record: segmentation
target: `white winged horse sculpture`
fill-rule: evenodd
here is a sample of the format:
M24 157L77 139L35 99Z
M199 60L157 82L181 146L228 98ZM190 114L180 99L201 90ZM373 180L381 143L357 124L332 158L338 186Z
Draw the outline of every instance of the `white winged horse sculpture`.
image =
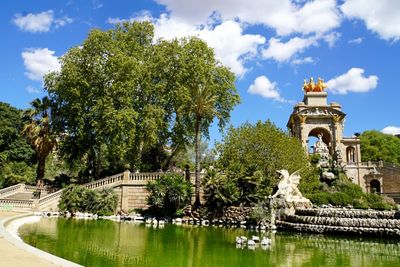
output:
M272 196L273 199L279 196L283 197L286 201L292 201L296 199L298 200L300 199L304 199L301 193L298 188L301 176L298 174L300 170L295 171L295 172L290 175L288 171L283 169L284 170L279 170L276 172L280 174L281 181L278 184L278 189L276 193Z

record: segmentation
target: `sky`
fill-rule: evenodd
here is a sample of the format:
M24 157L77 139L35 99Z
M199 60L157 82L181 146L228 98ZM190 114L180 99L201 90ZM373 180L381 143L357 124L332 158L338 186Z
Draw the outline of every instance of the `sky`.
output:
M307 1L303 0L145 0L73 0L65 1L45 0L39 1L5 0L0 2L0 29L1 33L0 52L0 101L9 103L18 108L27 108L32 100L46 95L43 85L43 74L61 69L58 59L72 47L81 45L92 28L107 30L124 21L151 21L155 26L155 37L166 39L195 35L207 42L210 47L214 48L217 59L235 73L237 89L241 97L241 102L231 114L231 122L234 127L243 123L270 120L282 129L286 129L286 124L295 104L303 99L303 79L322 77L327 84L328 102L339 102L347 115L344 134L350 136L357 132L374 129L390 134L400 133L400 89L399 85L400 67L400 0L346 0L342 1L328 0ZM210 131L210 140L212 144L222 138L215 124Z

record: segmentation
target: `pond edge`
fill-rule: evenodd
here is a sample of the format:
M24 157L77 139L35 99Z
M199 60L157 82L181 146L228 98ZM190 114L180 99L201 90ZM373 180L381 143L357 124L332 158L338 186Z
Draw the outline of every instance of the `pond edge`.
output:
M25 213L3 219L0 223L0 236L4 238L5 240L19 248L24 250L50 262L59 266L74 267L82 267L82 265L75 263L41 250L15 238L12 233L10 233L8 229L8 225L12 222L23 218L31 216L36 216L32 213Z

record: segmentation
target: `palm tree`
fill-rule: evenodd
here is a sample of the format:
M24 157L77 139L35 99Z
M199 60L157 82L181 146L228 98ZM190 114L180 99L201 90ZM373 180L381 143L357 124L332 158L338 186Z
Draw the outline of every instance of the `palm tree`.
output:
M201 154L200 156L201 151L200 147L201 141L202 128L208 126L210 121L211 120L216 117L219 119L221 118L220 114L216 108L215 108L218 97L210 90L206 88L201 86L197 86L189 91L189 96L185 105L186 111L190 116L194 125L194 129L195 157L195 206L200 206L200 190Z
M51 104L48 96L41 99L36 99L30 103L32 107L24 112L24 116L27 118L28 122L23 129L23 133L28 139L30 143L36 154L38 162L36 174L36 181L38 185L41 184L45 171L45 164L46 158L51 152L56 144L56 139L52 136L50 128L50 110Z

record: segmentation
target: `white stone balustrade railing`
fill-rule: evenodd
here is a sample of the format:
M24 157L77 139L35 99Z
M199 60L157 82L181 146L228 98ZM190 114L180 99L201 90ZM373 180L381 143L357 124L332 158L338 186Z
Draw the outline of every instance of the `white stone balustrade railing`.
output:
M24 191L27 192L35 192L38 188L35 186L25 185L24 187Z
M119 173L121 174L118 174L111 176L98 180L88 183L84 185L87 189L95 189L101 187L108 186L106 185L114 184L123 180L123 173Z
M25 209L32 209L34 200L26 200L8 199L0 199L0 210L6 210Z
M55 207L57 206L61 196L63 190L59 190L42 198L38 200L36 206L36 210L40 211L49 209L49 207Z
M132 181L153 181L158 179L165 173L148 173L144 172L142 173L130 173L129 176L129 180Z
M0 198L4 198L6 197L22 191L24 189L25 185L20 183L13 186L8 187L0 190Z

